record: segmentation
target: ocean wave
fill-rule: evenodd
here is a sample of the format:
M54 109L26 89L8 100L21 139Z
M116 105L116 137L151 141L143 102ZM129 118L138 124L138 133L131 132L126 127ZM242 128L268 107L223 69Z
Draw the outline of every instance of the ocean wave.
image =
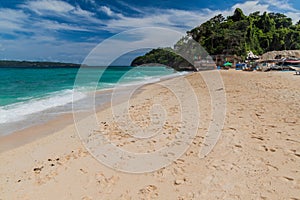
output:
M82 107L81 103L82 104L87 104L84 100L90 92L97 91L104 91L109 90L120 87L126 89L126 87L155 83L164 80L180 76L187 74L186 72L179 72L171 74L162 76L157 76L131 77L131 80L121 81L117 83L108 83L102 82L97 84L93 83L88 84L84 86L76 87L72 90L73 89L67 89L51 93L43 97L38 98L34 97L28 97L22 98L23 102L20 102L0 107L0 124L22 121L33 115L40 114L47 110L71 104L73 102L78 102L75 107ZM70 112L73 110L68 106L58 110L63 113L65 110ZM56 108L54 111L58 111Z
M62 91L51 93L45 97L42 98L32 99L28 101L22 102L0 107L0 124L11 122L15 122L20 121L24 119L29 115L44 111L48 109L56 107L65 105L72 102L77 101L87 96L82 92L73 92L73 90L68 89Z
M23 101L33 99L35 97L21 97L17 98L17 100Z
M153 83L157 83L157 82L173 78L186 75L191 72L177 72L175 73L162 76L154 76L136 77L134 78L130 81L121 81L117 83L115 83L115 87L123 87L139 85L144 85Z

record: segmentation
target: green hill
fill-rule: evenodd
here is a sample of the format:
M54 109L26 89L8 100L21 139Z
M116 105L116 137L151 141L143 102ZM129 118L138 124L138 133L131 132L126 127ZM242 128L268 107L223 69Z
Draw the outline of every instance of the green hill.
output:
M175 53L169 48L165 49L159 48L158 49L154 49L144 55L136 58L132 61L131 66L139 66L145 64L151 65L153 63L157 63L171 67L178 71L188 70L192 70L194 68L189 67L190 65L185 59L179 56Z
M237 8L232 16L224 17L220 14L197 27L187 32L187 37L191 37L200 44L211 55L225 54L226 55L237 55L245 58L248 51L252 51L255 54L260 55L269 51L280 50L296 50L300 49L300 22L293 24L292 19L280 13L269 13L265 12L262 14L259 12L252 13L248 16L245 15L241 9ZM158 63L163 61L163 64L179 69L184 66L189 65L183 61L177 62L173 62L176 60L180 60L180 57L173 53L162 53L163 49L156 49L158 50L153 50L145 55L137 58L132 61L132 66L145 64L149 61ZM175 51L183 45L182 42L183 38L175 44ZM160 53L163 56L159 56Z

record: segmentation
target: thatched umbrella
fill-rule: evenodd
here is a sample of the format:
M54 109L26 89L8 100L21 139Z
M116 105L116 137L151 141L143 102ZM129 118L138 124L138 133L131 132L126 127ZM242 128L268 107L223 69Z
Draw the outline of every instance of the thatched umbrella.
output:
M291 57L300 58L300 50L287 50L283 51L276 51L268 52L262 55L262 60L271 60L285 58L283 57L287 58Z
M228 62L227 62L223 65L226 67L232 67L232 63Z
M256 55L251 51L250 50L247 56L247 60L258 60L259 58L260 57Z

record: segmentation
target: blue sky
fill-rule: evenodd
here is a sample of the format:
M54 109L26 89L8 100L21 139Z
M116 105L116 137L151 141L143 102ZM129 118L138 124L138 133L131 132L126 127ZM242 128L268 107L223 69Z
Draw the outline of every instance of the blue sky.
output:
M91 51L102 41L122 32L145 27L161 27L184 33L186 31L204 22L217 14L221 13L225 16L231 15L235 8L239 7L243 9L246 14L257 11L281 12L292 18L296 23L300 18L300 7L299 0L252 0L248 1L234 0L191 0L187 1L177 0L163 0L159 1L149 0L132 0L128 1L122 0L117 1L107 0L0 0L0 59L25 60L53 61L81 63ZM139 32L139 34L130 37L121 34L120 38L114 38L123 43L119 44L112 42L111 46L105 46L107 52L112 52L120 45L130 45L137 41L147 41L148 33L144 32ZM169 36L166 34L162 34L166 40ZM160 44L152 44L156 46Z

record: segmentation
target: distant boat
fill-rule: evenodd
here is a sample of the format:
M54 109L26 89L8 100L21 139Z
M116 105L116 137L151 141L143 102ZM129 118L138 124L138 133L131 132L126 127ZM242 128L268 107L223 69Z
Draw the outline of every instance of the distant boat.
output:
M300 59L285 59L284 62L285 65L300 65Z
M286 66L287 66L292 69L296 71L296 74L300 74L300 59L298 58L293 58L291 59L285 59L283 64Z
M258 62L257 69L261 71L280 70L294 70L298 71L295 73L299 73L300 62L300 58L292 57L288 58L286 58L266 60L259 60Z

